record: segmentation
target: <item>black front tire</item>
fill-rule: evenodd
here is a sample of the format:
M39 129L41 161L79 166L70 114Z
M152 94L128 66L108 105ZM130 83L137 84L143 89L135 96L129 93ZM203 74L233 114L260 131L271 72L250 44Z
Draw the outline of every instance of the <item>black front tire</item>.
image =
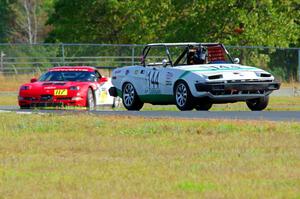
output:
M20 109L30 109L32 107L29 105L20 105Z
M96 106L95 105L95 99L93 91L90 87L87 92L86 101L86 106L87 110L95 110Z
M195 104L195 109L198 111L207 111L212 107L212 103L206 102L202 102L198 103L196 106Z
M193 109L194 107L194 99L186 82L182 81L178 81L180 82L177 82L174 88L174 91L175 103L178 109L182 111L188 111Z
M133 110L138 111L143 107L144 103L140 101L140 100L134 87L131 83L125 83L122 89L122 100L124 107L128 110Z
M246 103L249 109L253 111L260 111L265 109L268 105L269 100L269 96L267 96L259 98L246 101Z

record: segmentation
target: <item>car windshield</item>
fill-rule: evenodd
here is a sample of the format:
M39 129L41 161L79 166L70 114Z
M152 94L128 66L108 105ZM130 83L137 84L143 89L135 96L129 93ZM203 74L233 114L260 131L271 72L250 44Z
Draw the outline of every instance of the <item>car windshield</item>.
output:
M48 71L39 78L39 81L74 81L85 82L89 82L96 81L96 76L94 72L82 71Z
M146 66L164 66L169 65L178 66L200 64L208 64L229 63L233 63L232 59L222 44L186 44L182 45L181 44L177 45L165 45L167 46L162 45L152 46L148 47L148 49L144 50L144 59L143 61Z
M202 64L206 64L227 63L232 63L232 62L229 57L224 48L220 45L204 45L200 46L194 46L186 47L181 51L182 53L178 56L178 49L174 50L170 49L171 57L178 57L175 62L174 63L175 67L177 65L185 65ZM172 52L177 52L175 53Z

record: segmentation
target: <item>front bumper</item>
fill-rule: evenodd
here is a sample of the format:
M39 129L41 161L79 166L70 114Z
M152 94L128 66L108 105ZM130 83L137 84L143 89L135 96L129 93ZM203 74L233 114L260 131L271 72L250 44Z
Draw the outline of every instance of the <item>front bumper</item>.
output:
M254 81L252 82L230 82L225 83L221 82L221 83L217 82L203 83L196 83L195 86L197 92L204 92L206 96L213 100L218 101L218 100L223 101L221 100L234 101L241 101L255 98L259 97L263 97L269 95L272 91L277 90L281 87L279 82L272 81L264 82Z
M49 96L36 97L28 96L19 96L18 98L19 106L39 107L48 107L67 106L85 106L86 102L86 101L84 98L80 97L62 97L58 98Z

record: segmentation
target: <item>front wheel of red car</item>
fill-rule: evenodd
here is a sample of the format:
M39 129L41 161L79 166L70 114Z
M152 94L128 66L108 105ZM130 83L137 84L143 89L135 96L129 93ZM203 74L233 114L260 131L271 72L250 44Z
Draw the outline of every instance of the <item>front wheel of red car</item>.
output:
M246 103L249 109L251 109L253 111L260 111L264 109L268 106L269 98L269 96L267 96L259 98L246 101Z
M30 109L30 105L20 105L20 109Z
M91 88L89 88L87 93L86 100L86 108L89 110L95 110L95 100L93 92Z

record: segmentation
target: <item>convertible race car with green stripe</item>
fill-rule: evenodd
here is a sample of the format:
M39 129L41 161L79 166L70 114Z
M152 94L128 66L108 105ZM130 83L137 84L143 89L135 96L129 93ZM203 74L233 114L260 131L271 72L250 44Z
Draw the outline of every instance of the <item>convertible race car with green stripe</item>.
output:
M274 90L279 89L280 85L271 74L261 69L253 67L240 65L238 58L233 59L223 45L218 43L158 43L146 45L143 51L141 65L124 67L115 69L112 74L112 84L115 86L110 89L110 95L121 97L125 108L129 110L140 110L144 103L159 104L175 104L181 110L209 110L214 103L231 103L241 101L245 101L248 107L252 110L262 110L267 107L270 93Z

